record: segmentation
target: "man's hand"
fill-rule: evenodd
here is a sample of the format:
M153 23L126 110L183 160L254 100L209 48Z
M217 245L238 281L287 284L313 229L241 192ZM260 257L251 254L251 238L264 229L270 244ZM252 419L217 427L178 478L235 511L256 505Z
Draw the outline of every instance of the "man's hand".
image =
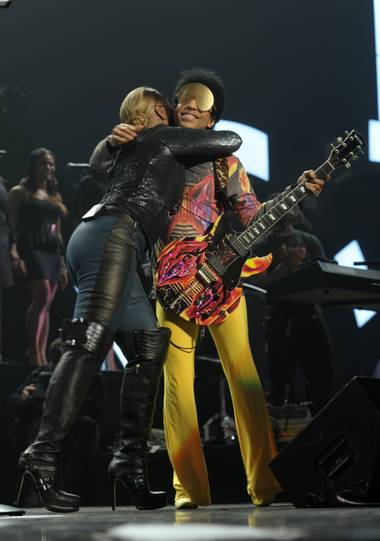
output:
M27 400L36 394L36 385L34 384L30 384L30 385L25 386L21 393L21 397L22 401L26 401Z
M126 144L132 141L137 137L138 133L142 131L143 126L134 126L122 123L117 125L113 128L111 136L109 138L109 142L112 146L116 147L121 145Z
M304 172L298 179L298 183L302 182L306 180L305 186L307 190L311 193L311 195L319 196L320 193L326 181L321 179L317 178L313 170L309 170ZM330 176L328 176L326 180L329 180Z

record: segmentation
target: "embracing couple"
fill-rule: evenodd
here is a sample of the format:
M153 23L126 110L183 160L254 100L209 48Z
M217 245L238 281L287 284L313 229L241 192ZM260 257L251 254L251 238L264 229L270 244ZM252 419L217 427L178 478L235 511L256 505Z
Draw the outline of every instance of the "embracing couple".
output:
M63 353L50 382L39 432L35 440L20 456L17 502L21 503L24 482L29 476L45 508L59 512L79 510L79 497L64 491L59 482L59 461L67 435L92 379L115 340L129 361L123 375L120 403L120 438L108 471L114 488L114 508L118 485L127 489L138 509L151 509L166 506L166 493L150 491L146 468L146 450L158 386L163 368L165 385L164 404L164 423L168 452L174 471L175 504L177 508L193 508L211 503L208 477L199 432L194 394L194 358L199 326L158 305L155 315L142 287L137 272L137 260L151 247L157 255L163 247L174 239L199 236L207 233L225 208L232 209L245 226L254 220L261 206L254 193L242 164L233 154L241 144L241 138L232 132L211 130L223 113L225 93L221 78L210 70L195 68L182 72L175 88L172 107L157 90L141 86L127 95L120 108L121 123L114 128L111 135L97 146L91 160L93 166L111 162L109 186L101 201L87 212L71 237L67 249L67 266L78 291L73 318L64 323L62 333ZM247 478L247 490L256 506L268 505L281 489L268 466L276 452L262 386L255 367L249 343L245 297L225 321L208 327L217 349L231 392L240 447ZM311 194L319 193L325 183L310 170L301 176Z

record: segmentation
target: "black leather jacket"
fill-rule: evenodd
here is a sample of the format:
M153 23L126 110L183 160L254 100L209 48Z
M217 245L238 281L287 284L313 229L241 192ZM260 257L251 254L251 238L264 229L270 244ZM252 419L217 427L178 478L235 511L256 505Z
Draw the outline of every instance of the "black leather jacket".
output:
M175 212L181 199L185 181L185 167L231 154L241 146L241 138L233 132L190 129L160 125L143 131L133 142L121 147L110 174L111 185L103 197L101 203L115 206L135 219L143 230L149 242L153 244L158 238L161 228L166 225L171 214Z

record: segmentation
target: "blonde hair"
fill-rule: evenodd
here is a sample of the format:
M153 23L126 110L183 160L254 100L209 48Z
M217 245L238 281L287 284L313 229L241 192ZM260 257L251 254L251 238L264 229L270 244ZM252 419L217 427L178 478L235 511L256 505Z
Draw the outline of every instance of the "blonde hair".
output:
M165 104L166 102L165 98L155 89L148 87L138 87L129 93L122 102L120 109L120 118L122 122L134 125L140 125L147 127L149 123L149 118L155 106L159 103Z

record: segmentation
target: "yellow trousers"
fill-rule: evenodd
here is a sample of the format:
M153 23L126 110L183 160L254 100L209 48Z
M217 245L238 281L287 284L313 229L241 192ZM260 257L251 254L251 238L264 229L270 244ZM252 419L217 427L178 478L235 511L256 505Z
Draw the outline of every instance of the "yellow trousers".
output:
M246 301L242 298L238 307L223 323L212 325L208 327L218 352L228 383L232 399L239 442L247 479L247 490L254 503L259 503L281 490L268 465L277 453L268 414L264 393L253 359L249 343ZM171 329L171 340L164 369L164 425L168 452L174 471L174 485L177 500L186 496L199 505L209 505L211 501L208 477L199 431L194 392L194 350L200 326L183 320L172 312L165 312L157 302L157 315L160 325Z

